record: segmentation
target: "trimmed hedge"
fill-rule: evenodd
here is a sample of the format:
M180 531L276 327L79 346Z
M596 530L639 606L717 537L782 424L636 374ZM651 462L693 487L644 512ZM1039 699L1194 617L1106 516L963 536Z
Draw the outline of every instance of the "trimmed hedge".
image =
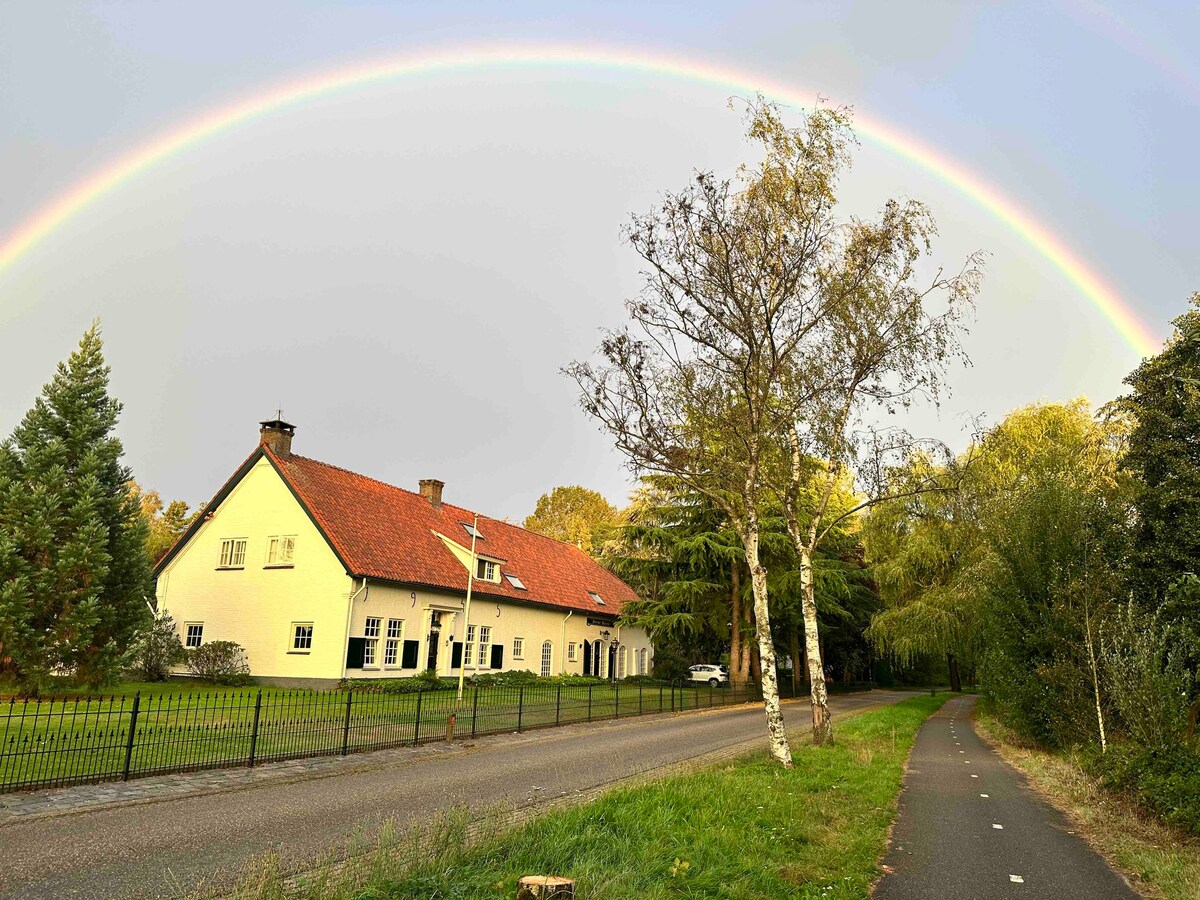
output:
M1200 746L1182 744L1165 748L1147 749L1132 743L1111 744L1107 753L1092 753L1088 759L1088 767L1106 787L1132 795L1139 804L1152 811L1169 823L1200 835Z

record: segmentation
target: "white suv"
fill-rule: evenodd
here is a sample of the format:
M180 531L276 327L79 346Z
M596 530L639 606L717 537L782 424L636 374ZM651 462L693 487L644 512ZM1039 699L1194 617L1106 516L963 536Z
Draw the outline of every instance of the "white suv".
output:
M716 665L701 664L690 667L689 672L689 679L694 682L706 682L713 687L728 682L728 674L724 667Z

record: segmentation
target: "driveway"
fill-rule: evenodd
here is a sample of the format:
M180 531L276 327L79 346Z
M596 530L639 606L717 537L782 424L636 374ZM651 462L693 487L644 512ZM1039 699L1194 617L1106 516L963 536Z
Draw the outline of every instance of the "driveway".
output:
M460 805L481 811L504 803L521 808L589 792L628 778L653 776L657 770L766 746L762 707L739 707L688 714L653 716L593 725L584 724L411 751L390 751L325 762L306 773L286 766L277 780L267 766L250 781L220 788L220 778L202 787L203 793L177 796L186 775L165 782L162 795L132 802L80 803L72 810L69 792L56 792L58 810L35 816L14 817L0 825L0 895L7 897L175 897L202 885L230 885L246 862L267 852L278 853L284 871L306 870L356 836L369 840L385 821L402 826L428 821L442 810ZM900 701L913 693L878 691L832 698L834 714ZM810 712L805 700L784 703L785 719L798 731L806 727Z

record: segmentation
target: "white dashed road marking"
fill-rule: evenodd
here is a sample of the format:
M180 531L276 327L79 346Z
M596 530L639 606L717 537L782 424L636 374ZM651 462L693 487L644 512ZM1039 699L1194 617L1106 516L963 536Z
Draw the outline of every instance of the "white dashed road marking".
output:
M1010 882L1019 884L1024 882L1023 877L1018 875L1013 875L1009 874Z
M986 793L981 793L980 796L982 798L989 798L989 795Z
M998 830L1003 830L1003 825L1001 824L993 823L992 828Z

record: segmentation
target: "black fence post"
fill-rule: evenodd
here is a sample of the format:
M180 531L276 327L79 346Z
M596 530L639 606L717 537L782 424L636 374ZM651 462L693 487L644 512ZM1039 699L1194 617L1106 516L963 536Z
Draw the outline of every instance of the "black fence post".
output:
M638 689L638 714L640 717L643 713L643 687L639 682Z
M560 724L561 708L561 684L558 684L556 691L556 712L555 723L556 725Z
M421 723L422 702L424 693L423 689L419 689L416 711L416 718L414 736L413 746L417 746L419 742Z
M675 710L675 701L674 686L673 682L670 686L671 696L671 711L674 712Z
M472 729L471 734L472 738L476 738L477 728L477 721L478 701L479 693L482 688L477 686L473 688L472 722Z
M524 686L522 683L519 688L517 732L521 733L522 729L523 715L523 708Z
M135 738L135 733L140 705L140 691L136 691L132 706L123 767L122 780L128 781L130 773L131 761Z
M351 715L351 708L353 691L349 689L347 696L343 730L343 735L342 756L348 755Z
M614 682L614 718L619 718L619 682Z
M256 749L259 727L262 696L262 691L260 687L257 693L254 710L250 750L249 754L248 767L255 767Z
M713 704L713 687L711 682L709 683L708 700L708 707L711 708Z
M589 724L592 720L592 705L593 685L589 684L588 689L587 718Z

